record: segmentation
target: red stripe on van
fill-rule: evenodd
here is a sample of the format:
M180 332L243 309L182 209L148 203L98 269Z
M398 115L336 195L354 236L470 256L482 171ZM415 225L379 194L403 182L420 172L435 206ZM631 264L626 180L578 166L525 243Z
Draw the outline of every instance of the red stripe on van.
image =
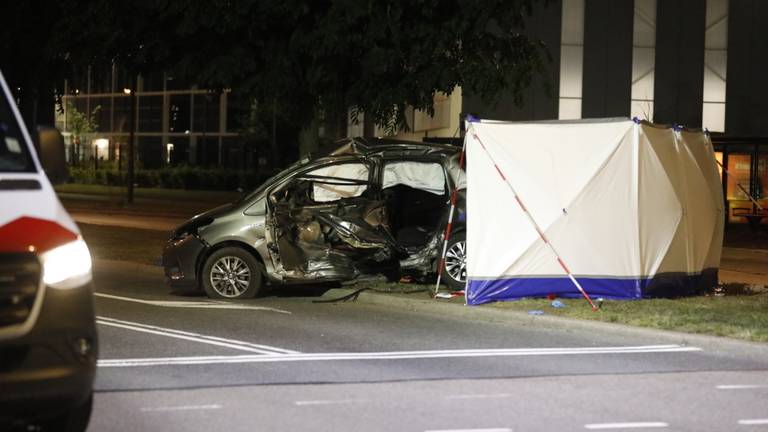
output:
M0 227L0 252L27 252L42 253L64 244L68 243L77 239L78 235L62 226L54 221L35 218L25 216L14 220Z

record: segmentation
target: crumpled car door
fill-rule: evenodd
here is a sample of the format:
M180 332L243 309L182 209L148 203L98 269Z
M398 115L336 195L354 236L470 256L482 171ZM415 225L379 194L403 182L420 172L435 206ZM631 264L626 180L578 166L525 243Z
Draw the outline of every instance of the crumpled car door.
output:
M351 279L360 273L359 264L372 261L385 261L402 252L388 231L386 207L383 202L366 196L365 192L370 190L368 167L358 161L346 164L336 164L320 168L296 177L287 186L273 193L273 234L278 257L283 267L292 277L311 280L322 279Z

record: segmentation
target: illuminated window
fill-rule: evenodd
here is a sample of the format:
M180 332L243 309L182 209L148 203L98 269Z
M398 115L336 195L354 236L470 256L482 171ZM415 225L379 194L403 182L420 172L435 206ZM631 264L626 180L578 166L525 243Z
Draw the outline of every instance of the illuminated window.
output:
M727 189L727 199L732 200L750 200L745 191L749 190L750 177L751 155L745 154L730 154L728 162L728 171L729 173Z
M585 4L584 0L564 0L562 6L560 77L559 98L559 119L580 119L582 115L583 58L584 52L584 14Z
M756 188L755 192L755 196L764 208L768 207L768 153L761 153L758 155L757 172L757 177L755 183Z
M724 132L725 128L727 55L728 29L728 0L707 0L706 5L705 47L702 125L712 131Z
M632 70L631 105L631 116L651 121L653 120L654 98L655 60L656 26L656 0L635 0L634 11L633 51Z
M723 161L723 152L714 152L715 158L720 164L717 165L717 169L721 180L722 182L722 178L723 174L721 165Z
M728 176L726 194L726 198L729 202L729 207L731 210L729 217L729 221L739 223L744 222L743 216L735 216L734 213L738 213L751 212L752 204L747 193L750 187L750 169L752 161L751 155L747 154L738 154L730 153L728 157Z

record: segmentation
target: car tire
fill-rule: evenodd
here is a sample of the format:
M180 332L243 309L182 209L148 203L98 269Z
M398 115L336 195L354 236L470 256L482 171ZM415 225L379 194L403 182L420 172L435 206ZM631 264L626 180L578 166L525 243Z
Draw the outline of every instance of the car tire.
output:
M205 260L201 274L203 289L210 298L225 299L243 299L252 298L259 294L264 283L264 271L263 266L250 252L238 247L225 247L215 251Z
M450 238L446 250L446 255L443 261L442 275L441 277L443 282L450 290L457 291L465 289L466 280L466 237L464 231L453 234Z

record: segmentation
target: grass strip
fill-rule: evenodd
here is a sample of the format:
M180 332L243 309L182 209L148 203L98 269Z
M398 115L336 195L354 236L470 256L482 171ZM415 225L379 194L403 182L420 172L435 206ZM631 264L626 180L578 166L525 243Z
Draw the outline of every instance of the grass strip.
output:
M567 306L563 308L554 308L548 299L524 299L512 301L498 302L472 307L483 307L514 311L525 313L539 309L546 315L621 324L689 333L722 336L756 342L768 342L768 291L751 291L749 287L742 284L728 284L721 291L722 295L711 294L673 299L658 298L629 301L607 300L603 302L601 310L594 313L584 299L558 299ZM430 299L429 294L423 293L407 295L401 293L422 288L434 289L434 285L386 283L356 284L350 288L370 287L376 290L423 300ZM449 299L434 300L444 303L461 304L465 301L462 296Z
M768 292L718 296L706 295L673 299L647 299L632 301L605 301L600 311L593 312L584 300L559 300L567 305L564 309L551 307L551 302L545 299L526 299L517 301L493 303L489 307L520 311L541 310L547 315L583 319L699 334L723 336L758 342L768 342Z

